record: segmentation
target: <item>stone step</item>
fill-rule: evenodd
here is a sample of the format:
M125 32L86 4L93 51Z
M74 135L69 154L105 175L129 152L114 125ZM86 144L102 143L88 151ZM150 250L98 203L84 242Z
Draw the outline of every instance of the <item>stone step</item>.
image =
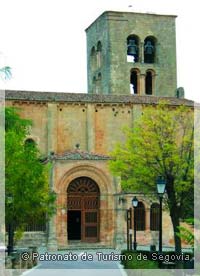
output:
M66 247L60 248L57 250L76 250L93 249L115 249L112 246L104 245L96 243L82 243L78 242L80 243L73 242L75 243L71 243Z

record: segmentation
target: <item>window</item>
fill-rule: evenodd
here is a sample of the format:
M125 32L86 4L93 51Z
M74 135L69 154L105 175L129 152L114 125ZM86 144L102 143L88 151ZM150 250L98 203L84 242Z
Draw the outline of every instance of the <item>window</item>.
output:
M145 40L144 41L144 62L147 63L154 63L155 61L155 57L156 47L155 43L156 39L154 37L150 36L148 38L147 36Z
M135 208L136 222L136 230L140 231L144 231L146 227L145 222L145 207L143 203L139 201L138 204L137 208Z
M97 81L96 76L94 76L92 81L93 93L96 93L96 83Z
M151 71L147 71L146 73L145 82L145 94L150 95L154 94L153 93L153 80L152 73Z
M36 144L36 142L31 138L27 138L29 139L26 139L24 144L26 148L27 147L30 147L35 148Z
M158 203L154 203L151 205L150 212L150 230L154 231L158 231L159 229L159 205Z
M91 69L94 70L96 69L96 52L95 47L92 47L91 51L90 58Z
M138 76L139 74L139 70L135 69L132 69L130 75L130 93L133 94L139 94L139 80Z
M100 41L97 43L97 67L100 68L102 64L102 45Z
M133 62L138 62L139 60L139 38L135 35L130 35L129 37L128 35L127 42L127 56L129 56L133 57ZM129 61L128 57L127 60L128 61Z

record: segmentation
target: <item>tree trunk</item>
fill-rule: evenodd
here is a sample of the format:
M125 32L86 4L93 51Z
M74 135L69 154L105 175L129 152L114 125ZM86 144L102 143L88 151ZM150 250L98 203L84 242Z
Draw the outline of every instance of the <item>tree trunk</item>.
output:
M11 222L10 224L9 222L8 229L8 242L7 251L8 255L11 255L12 251L13 253L14 238L14 231L13 222Z
M167 180L167 184L166 188L168 196L168 202L170 213L171 218L173 227L174 234L175 252L179 254L182 250L181 243L181 238L175 233L180 233L180 231L178 228L180 225L180 220L179 222L180 216L180 211L177 205L177 201L175 192L174 187L174 179L172 176L168 176Z
M180 233L180 231L178 227L180 226L179 217L176 212L174 208L173 210L170 211L170 215L172 220L174 235L175 248L175 252L179 254L181 253L182 249L181 242L181 238L175 233Z

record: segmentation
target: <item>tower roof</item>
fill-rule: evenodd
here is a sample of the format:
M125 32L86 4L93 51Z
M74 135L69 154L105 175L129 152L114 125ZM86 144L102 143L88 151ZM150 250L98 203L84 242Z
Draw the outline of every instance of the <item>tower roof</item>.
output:
M126 15L131 14L129 15L144 16L144 15L147 16L164 17L172 17L176 18L177 16L178 15L162 14L152 13L148 12L144 13L140 12L133 12L119 11L107 10L109 11L105 11L92 22L85 30L87 32L88 29L97 21L102 17L107 17L108 21L110 19L115 19L113 18L119 16L123 21L123 16Z

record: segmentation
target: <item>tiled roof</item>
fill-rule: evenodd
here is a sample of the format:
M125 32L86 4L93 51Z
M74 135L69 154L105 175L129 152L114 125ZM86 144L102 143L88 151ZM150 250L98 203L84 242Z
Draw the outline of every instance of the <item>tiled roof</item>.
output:
M194 102L190 100L185 99L181 99L174 97L164 97L150 96L128 95L102 95L98 94L78 93L73 93L43 92L23 91L9 90L5 90L5 96L6 100L12 100L33 101L52 102L83 103L119 103L150 104L156 104L162 99L166 99L172 105L179 105L184 104L190 106L194 106Z
M67 151L62 154L53 154L50 159L59 160L107 160L112 159L109 156L95 153L84 151L79 150L76 150L72 151Z

